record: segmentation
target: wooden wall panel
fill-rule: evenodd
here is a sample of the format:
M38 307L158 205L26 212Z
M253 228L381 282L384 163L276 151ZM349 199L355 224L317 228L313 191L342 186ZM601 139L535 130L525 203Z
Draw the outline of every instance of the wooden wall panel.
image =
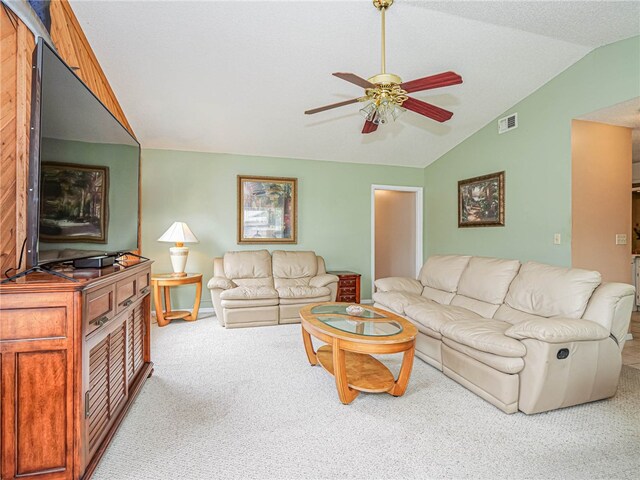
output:
M18 18L3 5L0 9L2 18L0 37L1 83L0 137L2 147L0 158L0 277L7 268L16 268L26 233L30 110L31 106L32 53L35 45L34 36ZM135 136L118 101L67 0L52 0L51 5L51 37L60 55L123 125Z
M16 115L17 105L18 31L20 23L16 17L4 7L0 7L1 21L0 28L1 42L0 46L1 68L0 138L1 142L0 163L0 246L1 250L0 261L0 275L9 268L15 267L16 259L16 165L17 143L17 122Z

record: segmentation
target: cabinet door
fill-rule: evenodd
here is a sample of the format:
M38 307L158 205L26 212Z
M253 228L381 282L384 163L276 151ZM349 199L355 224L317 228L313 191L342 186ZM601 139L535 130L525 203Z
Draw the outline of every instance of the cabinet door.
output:
M72 293L21 294L3 293L0 314L0 377L2 388L0 396L0 479L20 478L25 479L43 478L50 479L71 478L73 470L73 401L74 395L73 354L74 297Z
M109 422L109 338L108 336L90 350L89 359L89 382L88 401L86 409L88 438L90 455L93 455L107 429Z
M144 336L145 332L144 311L143 303L141 303L134 309L134 330L133 347L134 377L139 372L143 365L144 361Z
M115 417L124 403L127 394L126 377L126 323L124 320L118 328L109 335L109 412L111 418Z

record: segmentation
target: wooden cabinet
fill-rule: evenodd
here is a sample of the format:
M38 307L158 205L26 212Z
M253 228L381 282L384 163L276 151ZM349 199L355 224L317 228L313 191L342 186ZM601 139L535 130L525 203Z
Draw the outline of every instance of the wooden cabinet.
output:
M338 276L339 278L338 288L336 300L337 302L360 303L360 281L361 275L357 273L349 271L331 271L327 273Z
M131 404L151 371L149 332L150 318L150 289L139 288L140 279L150 276L150 261L137 263L125 268L115 267L96 272L94 277L77 282L67 281L40 274L28 275L25 280L0 286L0 454L0 480L31 479L48 480L89 478Z

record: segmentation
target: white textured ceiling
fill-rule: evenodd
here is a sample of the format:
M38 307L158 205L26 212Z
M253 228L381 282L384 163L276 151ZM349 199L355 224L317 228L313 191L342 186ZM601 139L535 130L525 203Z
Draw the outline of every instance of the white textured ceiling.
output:
M308 117L302 113L307 109L360 96L362 89L331 76L331 72L352 72L366 78L379 72L380 17L369 1L210 1L206 2L164 1L72 1L73 8L137 136L143 147L381 164L426 166L595 48L640 33L640 2L423 2L397 0L387 15L387 70L409 80L452 69L463 76L464 84L413 95L455 112L453 119L443 125L408 111L396 123L380 127L375 134L361 135L363 121L357 104Z

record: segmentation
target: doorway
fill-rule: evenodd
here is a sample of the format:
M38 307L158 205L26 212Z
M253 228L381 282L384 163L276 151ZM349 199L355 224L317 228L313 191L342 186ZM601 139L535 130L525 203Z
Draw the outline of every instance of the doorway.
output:
M423 187L407 187L383 185L372 185L372 292L375 291L373 283L376 279L394 276L416 278L422 264L423 248L422 244L423 234Z

